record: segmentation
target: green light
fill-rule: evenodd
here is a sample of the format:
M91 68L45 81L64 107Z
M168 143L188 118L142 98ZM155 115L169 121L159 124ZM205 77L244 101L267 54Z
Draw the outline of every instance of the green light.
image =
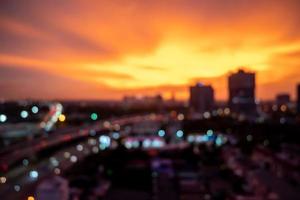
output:
M94 121L98 119L98 117L97 113L92 113L90 116L93 121L94 119Z

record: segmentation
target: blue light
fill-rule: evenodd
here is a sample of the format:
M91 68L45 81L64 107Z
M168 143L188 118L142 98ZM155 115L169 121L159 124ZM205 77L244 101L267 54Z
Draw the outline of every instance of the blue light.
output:
M33 170L34 171L30 171L29 176L34 179L38 178L38 174L39 175L37 171Z
M149 148L151 145L151 140L147 139L146 138L143 142L143 144L142 144L144 148Z
M213 131L211 129L207 131L207 136L212 136L213 135Z
M27 159L23 159L22 163L23 163L24 166L28 166L29 165L29 161Z
M165 135L165 131L164 130L160 130L159 129L158 134L160 137L164 137Z
M159 148L163 146L163 142L158 140L153 140L152 143L152 147L155 148Z
M195 141L195 137L193 135L189 135L187 138L188 142L191 143Z
M99 144L100 142L99 146L101 150L102 148L102 150L109 147L111 142L111 140L109 136L103 135L99 137Z
M23 118L24 119L28 117L28 115L29 115L27 111L23 110L23 112L22 110L20 114L21 118Z
M183 137L183 133L184 134L182 130L179 130L176 132L176 136L179 138Z
M203 141L203 136L196 136L195 138L195 142L198 143L204 142Z
M215 141L215 142L217 146L221 146L223 142L222 143L222 138L221 137L217 137Z
M202 137L202 141L205 142L207 142L209 139L207 135L203 135Z
M1 114L0 117L0 122L5 122L7 120L7 116L3 114Z
M113 131L112 136L114 139L119 139L120 138L120 134L118 132L114 132Z
M31 109L32 113L36 114L37 113L39 112L39 108L37 106L33 106Z

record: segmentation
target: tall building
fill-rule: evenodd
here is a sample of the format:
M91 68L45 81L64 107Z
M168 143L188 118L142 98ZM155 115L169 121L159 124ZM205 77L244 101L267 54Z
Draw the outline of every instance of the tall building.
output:
M285 105L287 106L290 102L290 96L289 94L281 93L283 94L278 94L276 97L276 104L279 106Z
M297 111L299 115L300 113L300 82L297 86Z
M194 86L190 87L190 100L189 104L191 109L196 112L199 113L203 113L206 111L210 111L213 109L214 105L214 91L212 87L208 85L204 85L200 83L198 83Z
M247 114L252 114L256 113L255 94L255 73L251 73L243 71L244 70L239 70L238 72L230 75L228 80L229 92L229 101L228 103L230 108L232 112Z

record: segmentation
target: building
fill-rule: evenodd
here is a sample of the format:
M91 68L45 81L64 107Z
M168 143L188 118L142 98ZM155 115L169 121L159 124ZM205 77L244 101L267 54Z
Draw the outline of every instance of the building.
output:
M252 114L256 113L255 94L255 73L251 73L243 71L244 70L239 70L238 72L230 75L228 79L229 93L229 101L228 103L230 108L232 112L239 113L248 114Z
M189 104L191 109L195 112L199 113L203 113L207 111L212 111L212 110L214 106L214 91L212 87L208 85L204 85L200 83L198 83L194 86L190 87L190 100Z
M300 82L297 86L297 113L300 114Z
M290 104L290 96L289 94L281 93L283 94L278 94L276 97L276 103L278 107L279 105L279 107L284 105L287 106Z
M123 106L131 108L132 107L146 107L157 106L161 106L164 102L164 101L163 97L159 94L158 95L152 96L126 96L124 97L122 102Z

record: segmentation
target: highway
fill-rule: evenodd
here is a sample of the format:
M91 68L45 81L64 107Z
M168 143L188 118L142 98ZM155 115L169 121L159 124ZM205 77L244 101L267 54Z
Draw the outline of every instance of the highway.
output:
M20 161L29 156L39 152L45 149L55 146L78 139L86 137L93 131L96 132L108 130L112 129L116 125L121 126L125 124L136 123L147 120L152 119L152 115L147 115L145 116L138 116L118 118L112 119L109 121L100 121L96 124L83 127L75 128L69 128L69 129L55 132L50 135L45 135L45 136L26 141L22 143L10 146L0 152L0 168L2 172L8 171L12 165ZM159 120L167 120L162 116L158 116L154 119Z
M31 194L34 184L48 176L50 176L54 173L57 174L67 169L72 165L92 153L98 153L107 147L114 149L115 145L101 146L101 140L96 133L100 134L109 130L113 133L117 127L119 129L128 124L133 124L148 120L153 120L161 123L167 121L166 117L162 116L144 115L146 116L135 116L131 117L115 118L108 121L100 121L92 125L87 126L83 128L72 128L67 131L59 131L52 134L47 137L37 138L22 144L22 148L20 150L18 145L9 148L13 152L3 151L0 160L2 164L7 166L6 172L2 172L1 177L5 179L5 183L0 184L0 197L5 196L5 199L22 199ZM72 141L78 141L77 143L61 148L53 154L34 162L31 162L31 158L39 152L57 145L61 145ZM31 177L31 172L38 172L38 177ZM113 144L113 136L105 140ZM18 163L16 166L9 168L14 163ZM118 132L123 133L122 129Z

